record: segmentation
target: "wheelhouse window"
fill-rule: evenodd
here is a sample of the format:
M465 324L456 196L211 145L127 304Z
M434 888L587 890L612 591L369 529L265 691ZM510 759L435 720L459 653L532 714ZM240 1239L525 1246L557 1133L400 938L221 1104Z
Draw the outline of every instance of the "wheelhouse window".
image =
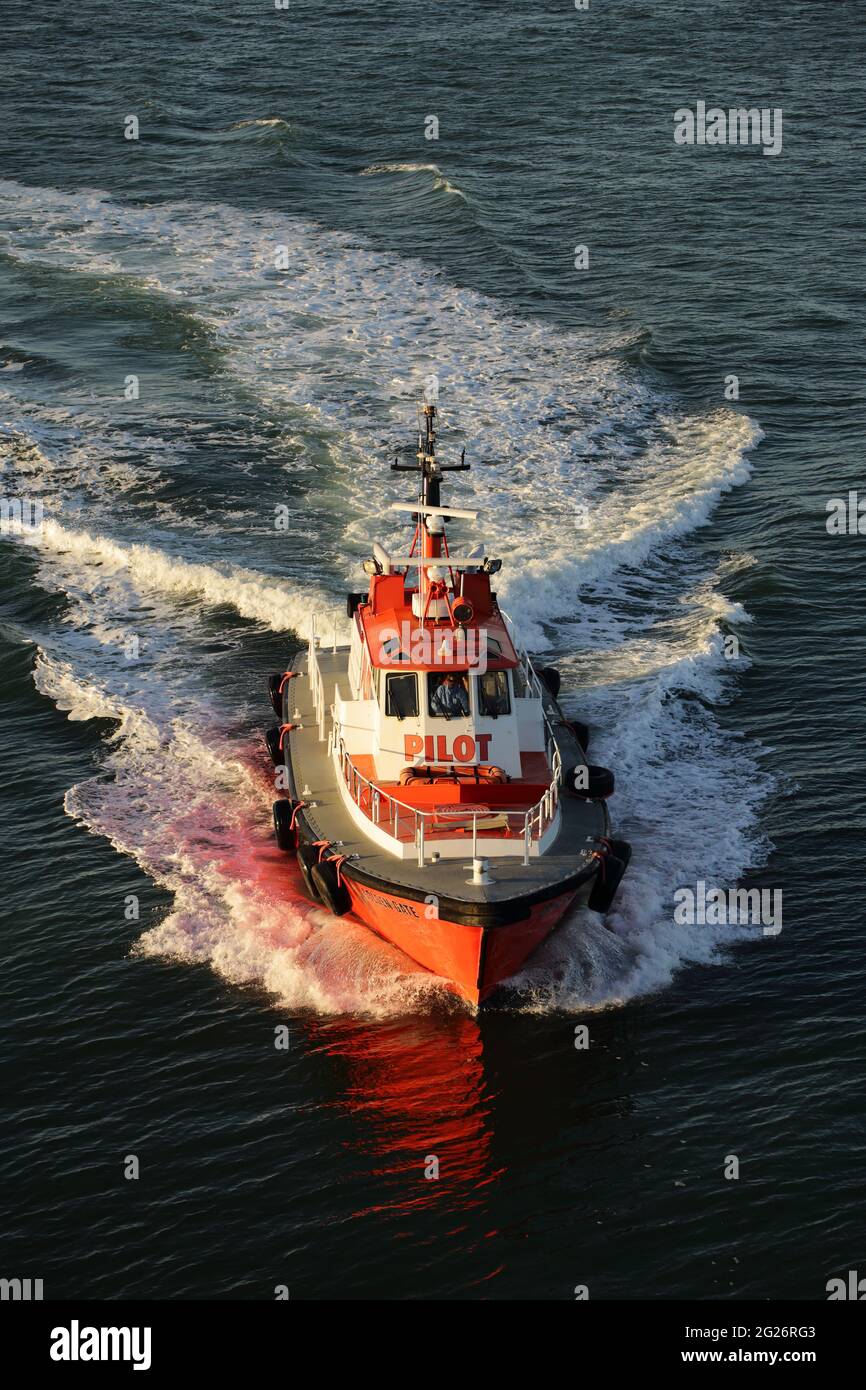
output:
M525 675L522 666L519 665L514 668L512 673L513 677L515 698L521 699L529 697L529 690Z
M380 644L381 657L389 662L402 661L409 661L409 655L402 648L399 636L385 638Z
M406 718L417 718L419 712L418 699L417 676L413 673L404 674L387 674L386 682L385 713L387 717Z
M478 677L478 702L480 715L494 718L510 714L511 710L507 673L504 669L486 672Z
M449 672L442 674L429 674L428 679L428 712L433 717L441 717L447 719L464 717L470 713L470 703L467 672Z

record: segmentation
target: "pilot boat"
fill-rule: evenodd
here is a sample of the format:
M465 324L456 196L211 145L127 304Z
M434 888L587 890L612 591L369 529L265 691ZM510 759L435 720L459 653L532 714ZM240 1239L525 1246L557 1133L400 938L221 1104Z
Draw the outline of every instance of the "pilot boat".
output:
M297 859L308 898L338 917L350 914L477 1007L522 967L567 914L580 905L607 914L631 856L627 842L611 838L607 800L615 786L611 771L587 763L588 729L566 718L558 702L559 674L548 666L537 670L491 585L502 560L488 556L475 536L471 545L449 549L446 523L477 524L477 512L442 504L443 474L468 470L464 450L459 463L442 464L436 456L436 405L421 406L416 461L392 463L391 468L418 476L415 500L391 504L415 529L404 554L392 554L377 542L364 566L369 588L347 595L350 641L328 640L312 617L308 644L287 670L270 676L269 695L279 723L266 732L279 796L272 809L277 845Z

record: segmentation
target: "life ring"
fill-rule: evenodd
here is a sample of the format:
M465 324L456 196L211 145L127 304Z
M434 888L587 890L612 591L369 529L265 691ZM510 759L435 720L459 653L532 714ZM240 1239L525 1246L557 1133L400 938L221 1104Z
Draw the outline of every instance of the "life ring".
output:
M510 776L499 766L489 766L453 767L447 770L424 765L404 766L399 775L399 784L404 787L421 780L429 783L470 781L476 783L484 782L494 784L510 782Z
M433 781L429 769L423 766L407 766L401 770L398 781L401 786L411 785L414 781L424 780Z
M478 768L482 781L486 781L493 784L502 784L508 782L510 779L509 775L500 767L493 765Z

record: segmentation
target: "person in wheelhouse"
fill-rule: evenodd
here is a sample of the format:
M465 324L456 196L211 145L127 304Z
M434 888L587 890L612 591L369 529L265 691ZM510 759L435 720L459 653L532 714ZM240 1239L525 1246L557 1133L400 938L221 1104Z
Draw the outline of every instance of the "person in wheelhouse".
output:
M470 710L469 696L464 672L448 672L438 682L430 697L430 710L432 714L449 718L467 716Z

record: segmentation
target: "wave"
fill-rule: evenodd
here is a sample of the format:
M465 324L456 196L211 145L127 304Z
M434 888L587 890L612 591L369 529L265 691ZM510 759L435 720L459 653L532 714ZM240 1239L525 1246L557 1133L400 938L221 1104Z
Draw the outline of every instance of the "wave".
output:
M382 162L367 166L360 171L361 176L395 172L433 172L441 177L441 171L435 163L411 163L407 162L397 163Z
M262 575L236 568L224 571L212 565L192 563L138 542L125 546L105 537L71 529L47 518L38 531L23 534L22 543L71 558L78 569L99 567L102 581L120 575L141 594L156 594L172 600L195 598L210 607L231 607L241 616L258 622L275 632L307 634L312 611L321 617L320 631L330 637L336 622L339 638L344 636L344 626L329 596L311 589L293 593L287 584L276 583Z
M361 176L372 176L396 173L430 173L434 175L433 185L435 189L440 190L459 197L465 201L467 195L445 176L439 166L434 163L406 162L380 162L367 166L359 171Z
M34 668L34 682L70 719L115 721L101 775L72 786L65 796L66 813L132 859L172 897L172 907L158 924L144 931L135 948L139 954L192 963L206 963L231 983L259 986L288 1006L327 1014L360 1013L381 1017L417 1009L458 1007L443 982L388 948L383 949L360 924L333 918L304 899L300 878L273 844L268 828L272 791L263 768L249 762L247 749L220 735L205 718L199 723L136 707L40 650Z
M37 478L43 483L53 470L53 462L40 446L39 439L24 429L17 429L8 425L0 425L0 469L13 471Z
M710 963L735 942L760 936L760 928L677 926L672 920L672 890L701 880L721 886L732 883L765 863L770 847L760 828L760 810L775 782L762 765L761 749L716 719L715 709L735 697L737 674L751 665L738 635L752 620L744 608L719 591L720 572L749 565L750 556L725 558L716 572L704 573L693 564L694 586L683 590L668 612L659 606L658 595L666 590L664 568L679 558L674 554L633 579L626 593L617 590L618 610L612 623L605 606L595 622L592 605L571 642L571 655L559 657L567 711L590 725L592 759L616 769L617 790L613 808L617 833L631 841L634 858L606 923L585 910L566 923L510 985L513 1005L529 1012L605 1007L666 988L684 963Z
M291 124L283 118L250 118L233 123L228 129L233 130L238 130L252 127L267 128L281 128L287 130L292 130Z

